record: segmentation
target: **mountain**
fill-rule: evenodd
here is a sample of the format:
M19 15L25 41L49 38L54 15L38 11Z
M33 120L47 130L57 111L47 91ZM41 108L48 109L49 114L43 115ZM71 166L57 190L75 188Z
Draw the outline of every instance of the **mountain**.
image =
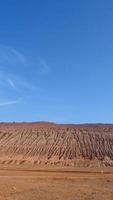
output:
M35 122L33 123L0 123L0 164L20 164L29 163L37 165L52 165L61 166L94 167L109 166L113 166L113 124L77 124L79 125L71 124L58 124L46 122Z

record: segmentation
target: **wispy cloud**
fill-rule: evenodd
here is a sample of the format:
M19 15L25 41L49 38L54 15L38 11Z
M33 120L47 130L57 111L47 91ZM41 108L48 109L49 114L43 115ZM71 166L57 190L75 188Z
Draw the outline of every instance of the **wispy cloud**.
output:
M26 64L26 60L25 56L18 51L11 47L10 46L10 50L18 59L19 61L20 59L21 63Z
M48 74L50 71L50 67L46 62L44 59L39 59L38 68L39 66L39 73L42 75Z
M4 100L13 96L14 98L18 98L17 100L0 102L0 106L6 106L16 104L20 102L20 97L22 96L25 100L28 96L30 97L37 96L38 93L42 94L43 88L38 85L38 77L40 81L40 77L42 78L49 74L51 70L51 68L48 64L44 58L40 58L32 55L30 58L26 57L20 52L18 50L8 46L0 45L0 91L1 95L0 96L0 100L4 99Z
M31 66L32 68L32 72L35 71L35 74L44 75L49 73L51 68L50 67L46 61L43 57L35 56L29 57L29 58L24 55L16 49L12 47L3 45L0 45L0 70L4 70L5 69L9 71L10 69L10 72L19 71L22 73L24 72L22 71L26 71L27 73L31 71Z
M0 102L0 107L8 106L20 103L22 100L22 98L18 98L20 99L8 101Z
M10 86L14 89L16 89L16 85L15 85L14 81L9 78L6 79Z
M24 55L15 49L9 46L1 45L0 46L0 64L4 66L3 67L10 65L8 64L13 64L13 65L17 63L22 63L20 64L26 65L26 59Z
M16 74L6 72L2 71L0 71L0 83L2 86L3 89L3 85L9 86L13 89L18 92L25 91L30 91L28 92L33 91L40 88L36 88L38 87L36 86L25 78Z

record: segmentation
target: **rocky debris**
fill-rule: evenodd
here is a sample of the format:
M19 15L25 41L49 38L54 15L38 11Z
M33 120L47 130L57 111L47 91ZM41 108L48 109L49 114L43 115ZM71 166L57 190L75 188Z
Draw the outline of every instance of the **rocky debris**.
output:
M96 124L74 125L73 124L69 125L58 125L53 123L43 122L35 123L0 123L0 164L18 164L31 163L37 165L48 165L71 166L83 166L88 167L113 166L113 125Z

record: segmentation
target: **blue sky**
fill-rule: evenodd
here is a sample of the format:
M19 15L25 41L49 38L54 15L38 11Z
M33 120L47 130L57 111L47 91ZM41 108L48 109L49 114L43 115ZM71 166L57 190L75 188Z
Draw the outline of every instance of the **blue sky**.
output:
M60 123L93 123L100 122L113 123L113 0L69 0L59 0L55 1L51 0L1 0L0 3L0 121L54 121Z

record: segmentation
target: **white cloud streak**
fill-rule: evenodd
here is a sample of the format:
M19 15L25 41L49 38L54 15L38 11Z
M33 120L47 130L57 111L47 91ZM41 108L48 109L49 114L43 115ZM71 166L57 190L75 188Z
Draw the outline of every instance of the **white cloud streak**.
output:
M26 60L23 54L22 54L16 50L10 47L11 52L15 55L15 57L19 58L17 59L21 61L21 63L26 64Z
M9 101L0 102L0 107L8 106L20 103L22 99L21 97L20 99Z
M37 81L38 77L47 75L50 71L51 69L44 59L38 58L37 60L35 56L34 56L30 58L27 58L21 53L17 50L9 46L0 45L0 90L1 94L0 98L6 100L4 99L10 98L12 94L14 98L19 98L19 99L11 101L6 101L0 102L0 106L6 106L16 104L20 102L20 98L21 96L25 98L27 97L25 96L31 96L35 95L43 89L37 86Z
M41 66L40 71L41 74L47 74L50 70L50 68L44 60L41 60L40 62Z
M12 62L18 62L24 65L26 64L26 60L25 56L15 49L11 47L3 45L0 45L0 64L4 66L4 65L15 64Z
M7 78L7 81L12 88L15 89L16 89L16 86L15 83L13 82L14 81L9 78Z

